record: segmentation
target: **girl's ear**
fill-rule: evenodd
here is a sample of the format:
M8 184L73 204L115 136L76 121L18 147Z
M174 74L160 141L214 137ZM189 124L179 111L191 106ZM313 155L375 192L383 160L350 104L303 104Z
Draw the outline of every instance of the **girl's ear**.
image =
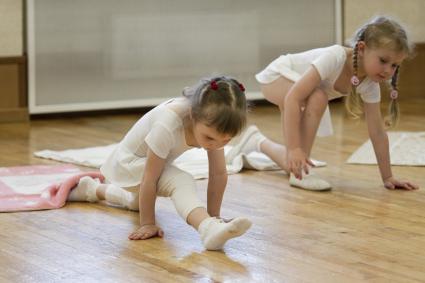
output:
M192 115L192 110L190 107L189 112L189 119L192 121L193 120Z
M190 109L189 112L189 120L192 125L196 124L195 123L195 121L193 117L192 109Z
M364 41L358 41L357 47L358 53L361 56L365 55L364 54L364 50L365 52L366 45Z

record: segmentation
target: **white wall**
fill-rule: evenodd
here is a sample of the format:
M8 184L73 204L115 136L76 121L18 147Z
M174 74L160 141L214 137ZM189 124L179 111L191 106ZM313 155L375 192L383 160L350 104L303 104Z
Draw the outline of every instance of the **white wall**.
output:
M425 10L425 0L345 0L344 7L344 19L345 25L344 29L345 41L351 38L358 27L359 27L375 15L383 15L381 14L392 16L400 21L407 29L414 43L425 43L425 18L424 14Z
M28 0L28 15L29 95L30 113L40 113L147 106L153 105L180 94L183 87L195 83L202 76L223 73L236 77L246 85L248 99L262 97L253 75L282 54L335 44L335 0L269 0L260 3L256 0L215 0L212 6L209 1L190 0L180 1L158 0L122 0L118 1L92 0Z
M0 57L17 56L21 56L23 53L23 15L22 0L0 0Z

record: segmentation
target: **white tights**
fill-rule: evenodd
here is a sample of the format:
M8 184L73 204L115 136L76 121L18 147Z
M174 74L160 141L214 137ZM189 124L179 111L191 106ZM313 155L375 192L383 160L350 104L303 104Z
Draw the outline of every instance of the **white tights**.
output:
M174 204L179 215L185 220L192 210L199 207L204 207L204 205L199 199L197 195L195 182L192 175L172 165L165 167L157 184L157 195L163 197L170 197ZM89 177L85 177L80 180L79 185L72 190L68 198L69 201L97 201L95 191L102 186L106 186L105 200L111 205L118 206L137 211L139 210L139 193L140 185L130 187L122 188L113 184L101 184Z

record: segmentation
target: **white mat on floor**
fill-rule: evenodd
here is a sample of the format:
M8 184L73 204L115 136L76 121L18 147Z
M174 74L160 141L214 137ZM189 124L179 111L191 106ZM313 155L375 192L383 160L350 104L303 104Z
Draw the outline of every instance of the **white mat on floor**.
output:
M97 168L101 166L111 152L115 148L116 144L112 144L107 146L65 150L63 151L42 150L34 153L35 156L42 158L51 159L63 162ZM208 164L206 150L195 148L185 152L173 162L177 167L190 173L197 179L208 178ZM243 167L258 170L280 170L280 168L270 159L264 154L256 152L253 152L247 155L241 153L238 155L226 165L227 167L228 174L235 174L241 171ZM325 166L327 164L321 161L313 160L317 167ZM227 153L231 148L231 146L225 146L225 152Z
M425 132L388 132L391 163L393 165L418 166L425 166ZM351 155L347 161L347 163L358 164L377 164L375 155L371 141L369 140L358 149Z

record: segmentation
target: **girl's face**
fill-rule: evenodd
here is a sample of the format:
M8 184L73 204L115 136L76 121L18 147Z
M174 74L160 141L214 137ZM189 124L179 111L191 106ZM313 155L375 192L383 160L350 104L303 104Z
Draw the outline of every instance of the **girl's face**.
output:
M396 69L402 62L407 56L403 53L381 48L374 49L370 48L363 44L362 48L358 50L363 62L363 70L368 77L372 80L376 82L381 82L386 81L392 78Z
M230 142L232 136L225 134L218 133L214 127L210 127L206 125L201 122L195 122L193 126L193 134L199 146L207 150L215 150L223 148L226 144Z

